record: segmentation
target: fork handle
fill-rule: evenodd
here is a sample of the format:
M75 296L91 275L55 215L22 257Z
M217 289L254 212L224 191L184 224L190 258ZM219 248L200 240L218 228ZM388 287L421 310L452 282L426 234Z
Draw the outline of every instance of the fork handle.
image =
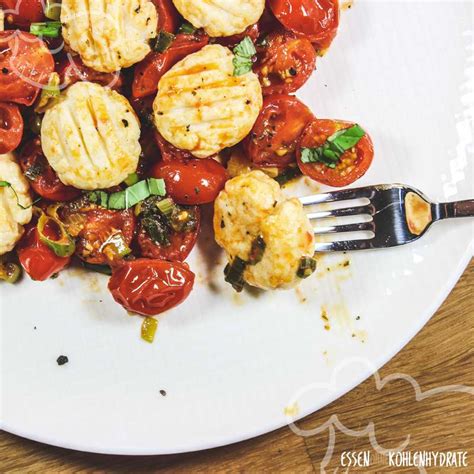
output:
M468 200L446 203L441 203L438 205L439 215L439 219L455 218L462 217L474 217L474 200Z

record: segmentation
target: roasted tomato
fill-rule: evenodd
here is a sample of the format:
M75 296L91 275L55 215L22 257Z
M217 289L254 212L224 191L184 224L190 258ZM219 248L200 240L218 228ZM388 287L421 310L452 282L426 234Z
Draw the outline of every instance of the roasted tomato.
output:
M258 23L248 27L243 33L226 37L218 38L216 40L217 43L230 48L233 48L239 44L245 37L249 37L253 42L256 42L260 34L260 29Z
M161 156L162 160L167 162L172 161L186 159L193 159L193 156L188 151L182 150L169 143L167 140L165 140L159 132L155 130L154 137L160 151Z
M124 84L123 76L121 72L111 73L102 73L86 66L78 56L73 57L68 55L63 57L56 68L61 80L61 88L68 87L73 84L80 81L94 82L106 87L116 90L120 90Z
M54 70L54 61L50 52L44 43L34 35L16 30L0 32L0 102L13 102L29 106L33 104L42 86L48 83L50 75Z
M150 174L152 177L164 179L167 191L174 201L180 204L196 205L210 203L214 201L219 193L224 187L227 177L226 169L219 163L212 158L204 159L188 158L190 159L177 159L170 161L163 161L158 163L151 168Z
M146 316L153 316L166 311L182 303L188 296L193 288L195 276L186 263L161 261L161 260L138 259L134 261L126 261L114 267L108 287L116 302L122 305L126 310Z
M76 244L76 255L87 263L100 265L113 263L120 260L131 252L130 247L133 238L135 226L135 218L133 210L115 211L79 202L73 202L60 210L61 219L72 237L77 237Z
M140 120L143 126L149 128L154 129L153 116L153 104L155 97L153 96L149 96L141 98L136 98L130 97L129 101Z
M0 9L3 9L5 14L5 21L6 25L13 25L22 28L28 28L31 23L43 21L45 17L43 9L44 0L0 0Z
M270 7L277 19L282 23L284 27L297 34L305 37L317 46L319 51L327 49L336 35L339 22L339 4L338 0L269 0Z
M169 33L172 33L176 32L180 24L180 16L173 3L172 0L152 0L156 7L158 12L158 31L165 31Z
M56 173L49 164L42 151L40 139L36 138L25 144L19 157L20 165L32 188L42 198L52 201L69 201L79 196L81 191L73 187L64 185L59 179Z
M198 51L208 44L209 40L208 36L202 33L195 34L178 34L170 46L163 53L153 52L149 54L146 58L135 67L134 80L132 86L132 93L133 97L138 98L145 97L156 93L159 81L164 74L173 66L188 55Z
M192 250L196 242L200 227L200 211L197 206L185 207L175 205L170 198L163 199L152 197L143 202L140 207L137 241L140 248L141 256L156 259L161 259L173 261L184 261ZM162 211L156 204L162 205L166 212Z
M258 75L265 95L277 93L288 93L295 92L305 84L311 75L315 68L316 62L316 53L310 41L304 38L298 38L290 32L283 33L274 33L268 36L264 46L260 47L257 62L254 70Z
M314 117L311 111L300 101L296 97L287 95L273 95L265 98L262 110L246 142L246 150L252 162L256 165L262 167L276 167L282 169L295 162L297 143L304 128Z
M368 134L361 138L357 145L353 148L345 152L340 158L336 167L332 169L323 163L302 163L301 158L301 148L315 148L324 145L328 138L338 131L344 129L351 127L352 123L341 121L314 119L306 128L301 136L297 154L298 160L298 165L302 173L319 182L334 187L341 187L349 185L364 175L370 166L372 162L374 154L373 144Z
M18 257L21 265L28 274L33 280L42 281L46 280L66 267L70 263L71 257L59 257L45 244L40 239L36 225L29 225L17 248ZM48 235L47 229L44 230L47 237L55 238L55 235Z
M20 143L23 135L23 119L21 114L17 105L4 103L0 103L0 154L4 154L12 151L16 149Z

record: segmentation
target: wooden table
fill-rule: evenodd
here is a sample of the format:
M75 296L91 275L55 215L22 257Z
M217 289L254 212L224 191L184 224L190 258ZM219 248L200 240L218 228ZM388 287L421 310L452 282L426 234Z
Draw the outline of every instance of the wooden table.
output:
M156 457L140 457L106 456L74 452L44 445L0 432L0 472L89 472L93 471L136 472L166 470L174 472L260 472L264 471L319 472L328 447L328 431L305 438L296 435L287 427L262 437L222 448L191 454ZM440 393L416 402L413 388L405 379L389 382L381 392L375 387L374 378L370 378L347 395L306 419L301 425L306 429L316 428L334 414L349 429L361 431L371 420L374 424L378 443L385 448L397 447L410 434L409 451L468 451L469 468L459 469L455 472L474 472L474 395L466 393ZM381 378L396 373L409 374L417 380L423 392L442 386L462 384L474 387L474 341L473 316L474 260L447 300L429 323L408 346L380 371ZM341 465L341 452L370 450L372 467L359 469L360 472L416 472L415 468L401 469L387 466L387 458L378 454L371 446L367 436L353 437L337 431L334 452L326 468L329 473ZM452 472L435 469L427 472Z

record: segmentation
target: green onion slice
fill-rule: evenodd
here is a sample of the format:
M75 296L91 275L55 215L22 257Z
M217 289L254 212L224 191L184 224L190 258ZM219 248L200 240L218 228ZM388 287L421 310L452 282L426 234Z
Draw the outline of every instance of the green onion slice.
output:
M146 317L143 321L141 327L141 338L147 342L152 343L153 343L158 326L158 321L155 319L150 317Z
M75 252L75 243L71 236L68 234L63 225L58 219L48 216L41 211L41 214L38 220L37 229L40 240L45 244L59 257L69 257ZM47 227L53 231L46 235L45 231ZM57 238L50 237L53 232Z
M124 182L127 186L131 186L135 184L139 181L139 177L137 173L132 173L126 178Z
M240 76L246 74L252 70L253 58L257 52L255 46L250 38L247 36L233 49L234 55L233 63L234 67L234 76Z
M158 53L162 53L166 51L171 45L175 39L177 37L171 33L169 33L165 31L160 31L157 37L152 46L153 51L157 52Z
M166 198L156 203L156 206L163 215L167 217L171 216L175 207L174 201L170 198Z
M338 162L343 154L358 144L361 139L366 135L366 132L357 124L349 128L340 130L329 137L325 143L321 146L313 148L302 148L301 155L301 159L302 163L323 163L328 167L333 169L337 167Z
M180 27L178 31L179 33L188 34L192 34L196 32L197 30L192 24L188 22L184 22Z
M61 21L51 21L49 22L31 23L30 28L30 33L36 36L40 36L44 37L55 38L59 37L61 28Z
M21 276L22 272L20 266L14 263L8 262L0 262L0 280L4 281L7 283L13 284L17 282Z

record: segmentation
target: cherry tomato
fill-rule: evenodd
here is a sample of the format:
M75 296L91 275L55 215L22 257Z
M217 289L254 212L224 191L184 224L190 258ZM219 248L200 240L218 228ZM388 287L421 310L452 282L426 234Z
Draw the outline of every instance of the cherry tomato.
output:
M34 35L16 30L0 32L0 101L13 102L29 106L33 104L42 86L48 83L50 75L54 70L54 61L50 52L44 43Z
M33 280L40 281L44 281L48 279L54 274L64 269L70 263L71 257L59 257L45 244L40 240L38 231L36 225L30 225L19 243L17 249L18 256L20 263L26 272ZM49 237L55 237L48 234L48 230L46 227L44 233Z
M319 50L327 49L336 35L339 22L339 5L338 0L269 0L270 7L277 19L282 23L284 27L297 34L305 37L311 42L316 44Z
M21 151L19 158L20 165L31 186L36 193L43 198L52 201L69 201L79 196L81 191L73 187L64 185L59 179L56 173L49 164L42 151L40 139L37 138L27 142Z
M17 148L21 141L23 133L23 119L21 114L17 105L4 103L0 103L0 154L4 154L12 151Z
M132 86L132 93L133 97L138 98L145 97L149 95L156 94L159 81L166 72L178 62L190 54L198 51L208 44L209 38L207 35L201 33L197 34L178 34L171 45L162 53L154 52L150 53L146 58L135 67L134 80Z
M306 128L302 133L297 153L298 161L298 165L302 173L319 182L334 187L341 187L349 185L364 175L370 166L372 162L374 154L373 144L368 134L363 137L354 148L346 152L342 155L336 168L332 169L322 163L301 163L301 148L311 148L318 147L324 144L330 136L339 130L347 128L354 124L349 122L329 120L314 119Z
M182 303L189 295L193 287L195 276L186 263L170 262L159 260L140 259L124 262L113 268L113 272L108 287L115 301L122 305L126 310L146 316L153 316L164 312Z
M153 116L153 104L155 97L153 96L149 96L141 98L135 98L131 96L129 99L129 101L140 120L143 126L154 129Z
M0 8L4 10L5 16L5 21L6 25L13 25L22 28L29 28L31 23L44 21L45 17L43 8L44 0L0 0Z
M177 232L172 229L169 235L169 245L164 245L154 242L147 232L144 226L140 223L138 226L137 241L140 248L140 252L142 257L172 261L184 261L188 256L192 250L199 234L200 226L200 209L196 206L190 209L196 217L195 227L191 230ZM186 213L186 208L182 210Z
M194 159L190 152L178 148L173 145L166 140L162 136L159 132L155 130L154 136L156 144L157 144L161 154L162 160L167 162L172 161L186 159Z
M61 89L67 87L77 82L82 81L93 82L115 90L120 90L124 84L123 74L119 72L115 73L107 73L99 72L85 65L79 57L67 55L61 59L55 70L60 76Z
M249 37L253 42L256 42L260 35L260 28L258 23L250 26L242 33L226 37L218 38L216 40L217 43L227 47L232 48L231 49L238 45L245 37Z
M212 158L204 159L193 159L185 159L169 161L162 161L153 166L150 172L152 177L165 179L167 192L177 204L189 205L197 205L213 202L223 188L228 178L225 168L219 163Z
M135 226L135 218L133 210L115 211L93 206L78 207L74 202L60 211L63 222L67 225L69 233L76 238L76 255L87 263L100 265L113 263L126 256L113 242L118 242L114 236L129 249L133 238Z
M255 67L255 71L258 75L263 88L264 95L279 93L288 93L295 92L305 84L310 77L315 68L316 62L316 53L310 41L304 38L298 38L290 32L280 33L276 32L267 37L266 45L260 49L257 62Z
M255 165L263 167L276 167L283 169L295 161L297 144L301 134L305 127L314 117L311 111L300 101L296 97L287 95L272 95L265 98L261 112L246 142L246 150L251 160Z
M180 16L173 3L172 0L151 0L155 5L157 9L158 15L158 31L165 31L169 33L173 33L176 32L180 24Z

